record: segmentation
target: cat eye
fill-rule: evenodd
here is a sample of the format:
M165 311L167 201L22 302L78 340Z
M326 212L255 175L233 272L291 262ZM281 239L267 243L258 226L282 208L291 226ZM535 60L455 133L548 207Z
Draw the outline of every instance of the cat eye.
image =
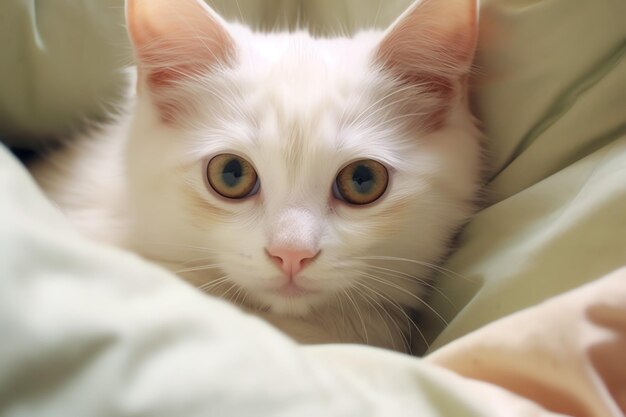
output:
M380 198L384 193L387 187L389 178L387 170L382 164L373 160L359 160L348 165L342 169L337 175L333 189L333 193L335 197L348 203L356 205L363 205L372 203Z
M252 165L244 159L234 154L221 154L212 158L207 167L207 178L210 185L217 193L224 197L231 199L240 199L254 195L258 192L260 185L257 174Z

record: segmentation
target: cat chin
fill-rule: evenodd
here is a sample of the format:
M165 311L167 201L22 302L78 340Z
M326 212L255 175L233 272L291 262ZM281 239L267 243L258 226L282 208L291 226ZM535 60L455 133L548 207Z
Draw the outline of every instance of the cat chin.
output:
M296 317L304 317L308 315L314 307L325 302L328 296L320 293L300 294L294 295L268 292L261 294L257 294L256 297L267 308L269 312L280 315Z

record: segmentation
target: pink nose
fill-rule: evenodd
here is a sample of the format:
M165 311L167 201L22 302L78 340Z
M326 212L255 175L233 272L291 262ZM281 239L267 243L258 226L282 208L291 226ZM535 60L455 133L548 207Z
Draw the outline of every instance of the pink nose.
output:
M319 251L316 251L304 249L297 249L282 247L271 247L266 250L269 257L285 274L291 278L301 271L306 265L310 264L319 253Z

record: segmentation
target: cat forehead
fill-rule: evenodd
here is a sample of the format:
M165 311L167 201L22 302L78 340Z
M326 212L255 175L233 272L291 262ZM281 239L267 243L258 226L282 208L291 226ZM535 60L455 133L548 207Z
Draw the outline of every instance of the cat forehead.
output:
M236 64L221 76L211 90L219 90L224 99L231 99L227 106L220 106L219 112L230 112L235 109L233 117L218 117L218 131L229 133L217 142L209 145L218 145L221 149L230 148L248 155L266 149L274 159L280 154L292 165L327 162L330 155L340 164L349 159L376 156L390 161L393 148L388 141L380 141L378 137L367 134L367 129L358 130L350 126L355 117L370 104L367 100L375 73L371 64L371 54L378 37L378 33L363 33L354 38L317 39L304 32L285 34L254 34L249 32L237 37L239 48ZM214 107L202 114L214 112ZM208 125L208 131L215 126Z
M309 106L316 101L325 101L327 97L355 86L370 68L370 60L373 44L366 38L315 38L305 32L258 34L251 33L239 40L237 71L243 83L250 82L262 94L280 96L276 99L289 99L291 107L299 99Z
M240 28L237 36L238 54L243 65L252 64L258 69L273 69L279 72L288 72L292 70L302 70L305 65L318 71L335 71L345 67L352 67L362 65L368 61L375 45L380 38L381 32L369 31L359 33L353 37L318 38L304 31L285 33L255 33Z

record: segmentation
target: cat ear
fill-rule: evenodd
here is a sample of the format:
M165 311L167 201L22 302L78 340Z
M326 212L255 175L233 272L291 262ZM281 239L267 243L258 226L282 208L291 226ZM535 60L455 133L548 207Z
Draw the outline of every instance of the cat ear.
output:
M439 99L441 106L455 95L454 82L462 79L470 72L477 39L477 0L420 0L408 8L391 26L384 35L375 52L375 60L383 69L387 70L403 84L414 85L427 94ZM434 111L431 117L440 118L447 112ZM430 122L441 122L435 119Z
M126 0L126 14L129 33L136 52L140 82L153 92L161 94L182 79L202 73L217 65L225 65L233 58L235 50L234 43L227 30L225 22L201 0Z

